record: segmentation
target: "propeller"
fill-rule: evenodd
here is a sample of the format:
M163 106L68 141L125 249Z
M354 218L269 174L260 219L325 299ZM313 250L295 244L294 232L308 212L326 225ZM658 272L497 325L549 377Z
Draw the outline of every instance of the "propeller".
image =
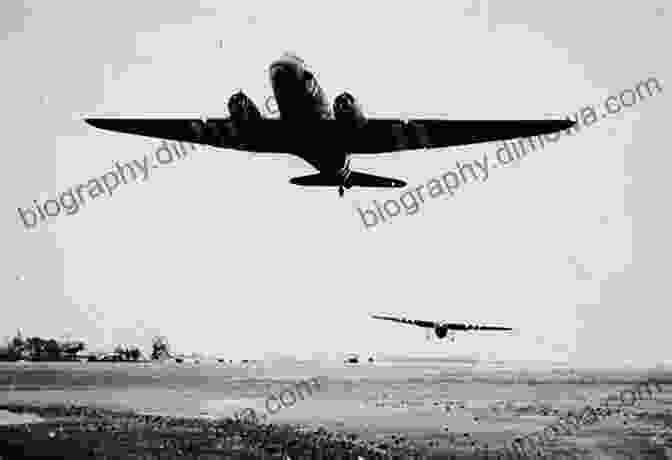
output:
M241 97L246 102L247 102L245 98L244 99L245 94L242 89L242 87L238 87L236 91L233 95L232 97ZM248 160L254 159L257 155L257 153L252 151L247 151L247 156ZM228 109L228 103L227 105L227 111L226 116L231 118L231 114Z

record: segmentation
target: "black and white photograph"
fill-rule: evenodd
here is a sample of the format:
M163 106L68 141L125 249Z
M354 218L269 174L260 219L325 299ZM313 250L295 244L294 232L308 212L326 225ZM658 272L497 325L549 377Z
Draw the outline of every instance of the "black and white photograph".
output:
M0 287L0 459L440 460L445 459L672 459L672 299L665 275L672 256L672 221L665 206L672 159L664 139L672 66L666 51L672 37L672 5L662 0L631 2L551 2L475 0L400 2L253 1L123 2L4 0L0 5L0 98L4 141Z

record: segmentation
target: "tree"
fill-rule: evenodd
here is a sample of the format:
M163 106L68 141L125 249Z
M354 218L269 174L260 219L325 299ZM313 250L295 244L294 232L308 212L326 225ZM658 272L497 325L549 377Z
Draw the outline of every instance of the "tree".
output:
M129 350L120 345L118 345L114 350L114 354L121 360L128 360L128 356Z
M43 350L51 357L57 356L60 355L60 351L61 351L59 343L54 339L50 339L46 341L45 340Z
M27 347L31 355L36 356L42 354L44 350L46 341L39 337L32 337L27 340Z
M21 351L26 346L26 342L22 339L20 335L18 335L12 339L11 340L8 345L14 350L17 351Z
M85 345L84 342L78 341L80 342L69 343L64 345L62 349L64 353L69 354L75 354L85 349Z
M21 335L20 329L16 335L11 341L12 348L17 351L18 351L22 350L25 346L26 344Z
M153 339L152 344L152 349L151 360L157 360L165 357L170 356L169 349L169 345L166 338L162 336L158 336Z

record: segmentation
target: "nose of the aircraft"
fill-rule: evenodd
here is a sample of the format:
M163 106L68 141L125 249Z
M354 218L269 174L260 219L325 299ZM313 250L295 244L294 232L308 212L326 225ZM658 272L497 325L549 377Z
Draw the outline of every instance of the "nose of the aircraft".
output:
M270 68L270 73L271 79L276 80L281 80L290 77L296 73L291 64L284 62L275 62Z
M292 55L286 54L270 65L270 75L273 80L277 78L282 78L282 79L290 77L300 79L302 72L302 64L300 60Z

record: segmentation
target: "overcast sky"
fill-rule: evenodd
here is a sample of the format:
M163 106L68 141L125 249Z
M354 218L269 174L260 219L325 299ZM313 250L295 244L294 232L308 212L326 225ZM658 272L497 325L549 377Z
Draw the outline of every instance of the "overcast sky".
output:
M22 2L10 0L0 6L1 91L3 139L1 306L0 335L11 335L20 327L25 334L59 337L68 332L97 348L132 342L148 348L153 334L165 334L176 350L210 352L237 359L277 352L309 358L315 352L437 353L493 359L552 360L590 366L657 363L669 357L670 298L667 277L670 255L668 124L671 14L663 0L628 2L397 2L244 2L169 3ZM364 229L356 207L371 207L372 200L399 199L399 189L352 189L340 200L335 189L306 189L288 184L288 178L313 172L304 162L284 156L252 158L245 152L201 148L187 159L151 171L147 182L122 185L110 196L90 201L74 215L59 215L26 231L16 210L41 203L114 168L114 162L139 160L157 150L159 140L102 131L84 124L81 114L224 114L227 99L240 88L260 105L271 92L267 66L285 51L294 51L308 63L331 100L345 89L356 96L367 114L437 114L456 119L533 119L572 113L650 77L658 77L666 91L525 158L519 166L494 170L486 182L467 185L452 198L427 201L416 215L401 215L371 230ZM456 167L454 163L495 155L496 143L352 160L352 168L404 179L414 187ZM373 312L400 313L419 319L479 322L521 328L520 337L459 335L455 344L426 344L423 330L369 319Z

